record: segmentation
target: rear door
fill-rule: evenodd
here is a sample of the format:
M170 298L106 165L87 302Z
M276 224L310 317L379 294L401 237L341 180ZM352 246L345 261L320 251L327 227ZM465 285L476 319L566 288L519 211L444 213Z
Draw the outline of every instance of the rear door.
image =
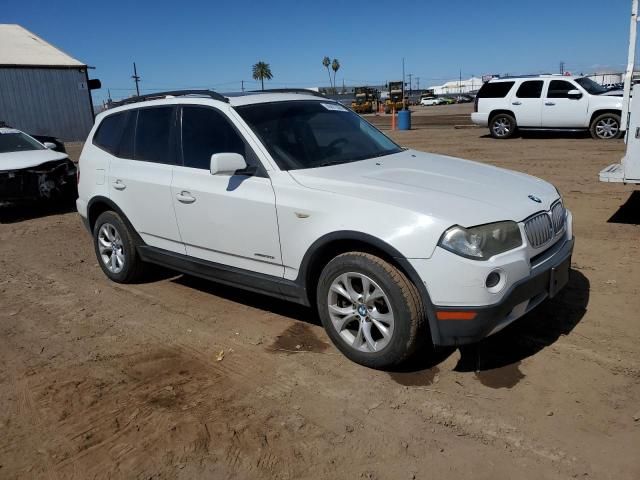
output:
M175 168L172 189L172 195L181 235L188 255L216 263L279 277L283 276L284 269L282 265L274 191L270 180L253 151L240 134L238 129L223 112L213 107L194 105L183 105L179 117L183 165ZM255 168L252 174L240 173L211 175L210 170L210 157L216 153L237 153L243 155L247 164Z
M548 84L546 95L544 99L542 113L542 126L550 128L583 128L587 126L588 95L583 89L573 82L564 80L550 80ZM568 96L569 90L579 90L582 94L581 98L575 99Z
M544 80L526 80L521 83L514 94L511 99L511 107L516 119L517 125L523 127L540 127L542 123L542 95Z
M176 220L171 189L173 169L177 159L175 137L176 107L164 105L160 106L129 110L128 117L117 154L111 158L108 178L110 197L122 210L138 233L148 245L180 253L185 253L185 249L180 237Z

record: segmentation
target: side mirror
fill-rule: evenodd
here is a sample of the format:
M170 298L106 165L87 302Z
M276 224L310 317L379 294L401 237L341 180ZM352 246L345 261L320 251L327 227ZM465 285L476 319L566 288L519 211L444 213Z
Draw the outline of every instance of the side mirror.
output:
M55 143L49 142L44 142L43 145L48 149L54 150L57 146Z
M221 174L233 174L237 171L246 169L247 165L243 156L236 153L220 153L211 155L210 172L212 175Z
M573 99L579 99L582 97L582 93L580 90L574 89L569 91L568 90L567 96L568 94L568 98Z

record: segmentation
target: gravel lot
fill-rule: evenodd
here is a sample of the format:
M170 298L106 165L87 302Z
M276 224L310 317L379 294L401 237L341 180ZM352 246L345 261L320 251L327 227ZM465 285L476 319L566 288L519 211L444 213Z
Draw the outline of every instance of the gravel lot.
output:
M172 273L157 272L148 283L126 286L109 283L97 265L89 236L69 206L0 210L0 448L0 478L236 478L292 479L307 478L381 479L472 478L561 478L640 479L640 194L629 187L598 183L597 171L622 157L624 142L595 141L583 135L532 135L507 141L492 140L484 129L453 127L468 124L469 105L416 108L413 131L391 133L401 144L419 149L469 158L534 174L557 184L574 215L576 243L570 282L564 293L477 347L424 354L421 361L400 372L375 372L349 362L330 344L312 310ZM370 117L374 123L387 130L390 116Z

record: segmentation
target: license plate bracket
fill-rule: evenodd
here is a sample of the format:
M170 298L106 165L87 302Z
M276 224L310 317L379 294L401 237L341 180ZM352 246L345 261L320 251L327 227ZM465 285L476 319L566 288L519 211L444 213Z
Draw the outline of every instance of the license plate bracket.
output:
M569 276L571 261L571 257L569 257L558 265L552 268L550 274L549 298L553 298L565 287L569 280Z

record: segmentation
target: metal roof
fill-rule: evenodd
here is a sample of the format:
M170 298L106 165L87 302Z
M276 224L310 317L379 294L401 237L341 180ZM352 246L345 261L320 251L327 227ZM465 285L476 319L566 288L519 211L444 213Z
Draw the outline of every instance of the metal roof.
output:
M87 65L63 52L36 35L17 24L0 24L0 66L15 66L68 67L83 67Z

